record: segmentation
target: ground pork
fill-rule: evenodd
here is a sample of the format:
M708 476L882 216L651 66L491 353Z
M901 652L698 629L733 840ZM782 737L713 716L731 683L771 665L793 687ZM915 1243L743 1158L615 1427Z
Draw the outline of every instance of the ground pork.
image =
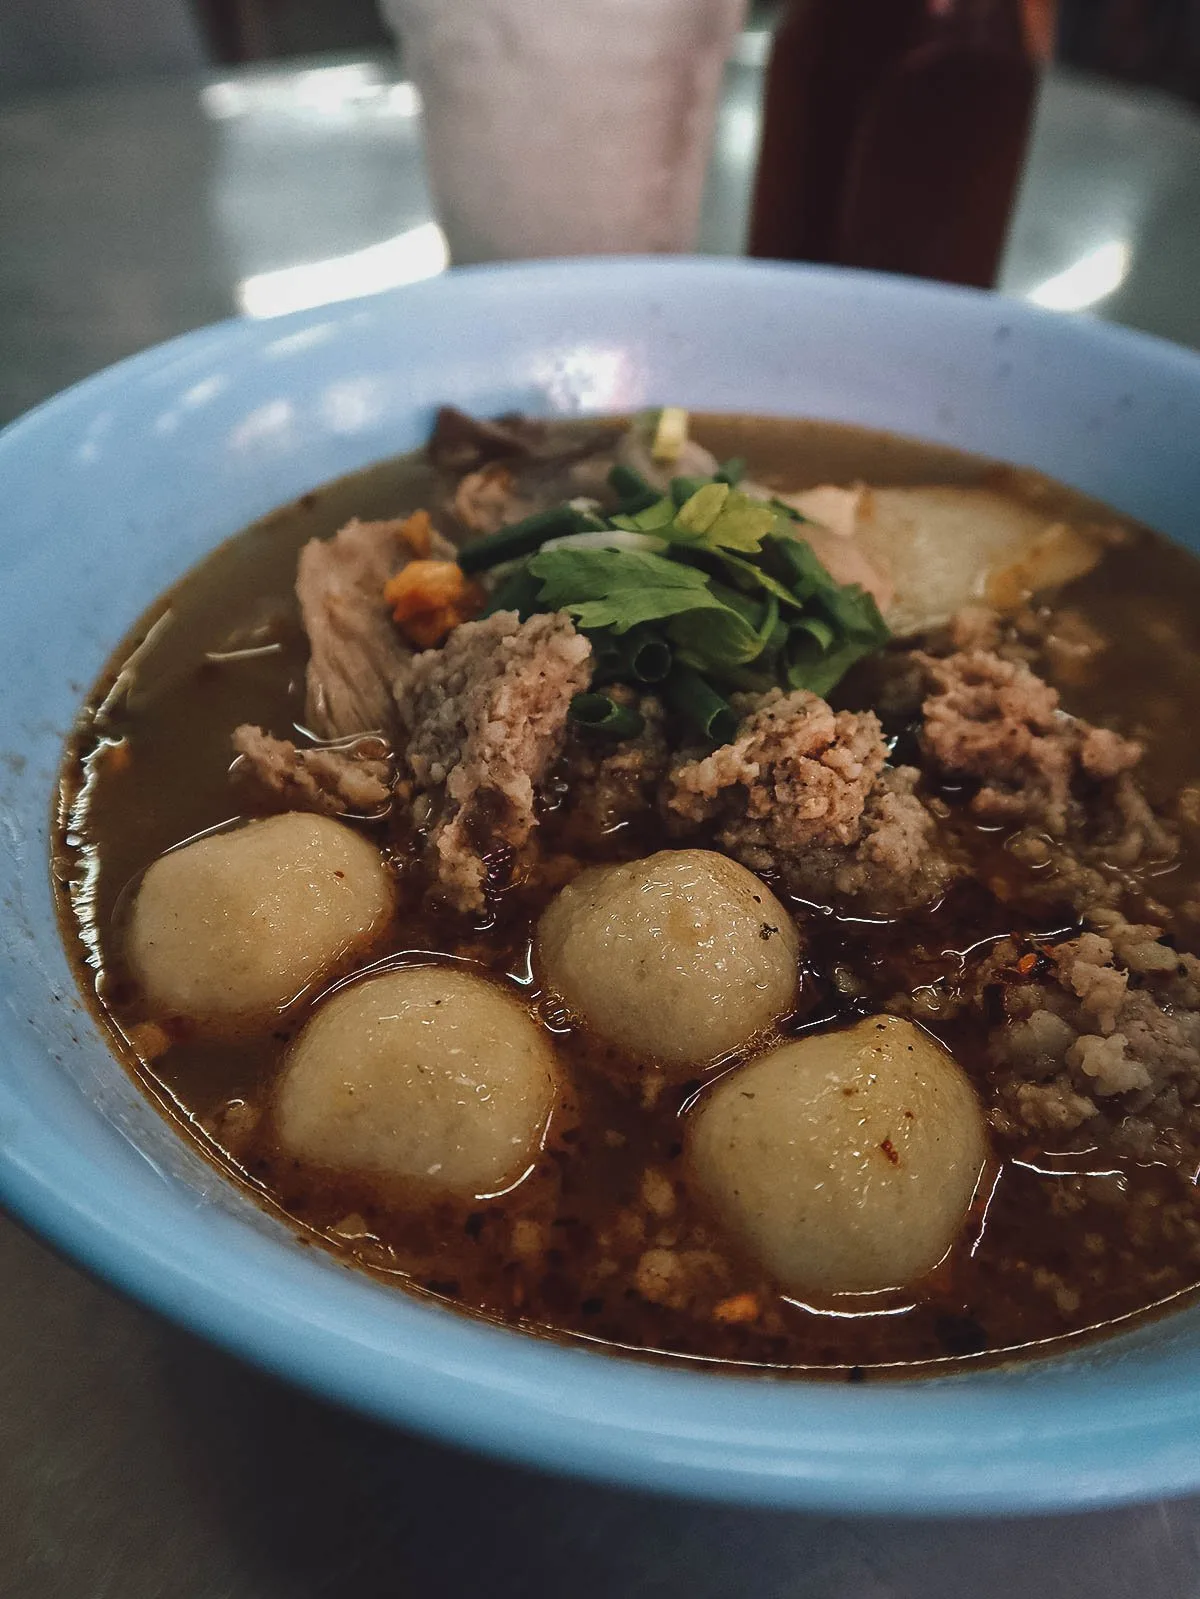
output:
M735 740L710 754L678 765L670 774L669 809L684 820L698 825L717 824L722 840L749 850L798 849L810 844L845 845L858 840L865 802L887 758L878 720L870 713L834 712L824 700L802 689L789 694L776 690L738 705L748 711Z
M1036 671L1048 671L1055 681L1076 686L1092 678L1096 664L1110 643L1079 611L1060 605L1029 604L1003 615L984 605L965 606L952 617L947 625L922 644L927 653L941 656L979 650L989 651L1008 661L1029 666Z
M353 519L332 540L312 540L301 549L295 587L310 648L307 676L306 719L309 727L319 738L337 740L368 731L394 737L397 718L391 684L412 653L394 624L382 596L385 583L413 557L414 551L405 533L406 519L366 522ZM453 547L434 533L430 553L439 558L453 558Z
M915 791L921 775L914 767L888 768L882 771L864 806L859 839L849 847L816 846L779 858L779 868L786 887L800 898L822 904L871 906L887 913L933 903L960 869L941 840L937 821Z
M834 712L825 701L803 690L786 695L777 690L738 705L748 712L735 741L708 755L678 763L669 775L665 798L668 813L681 828L712 828L723 848L754 870L778 873L789 891L817 901L870 899L876 906L893 910L934 898L951 870L937 847L935 820L915 792L918 774L911 769L885 769L886 747L874 713Z
M310 811L330 815L377 815L386 809L391 795L392 767L388 746L382 739L366 737L340 747L300 748L290 741L274 738L255 725L243 724L232 735L232 746L238 758L233 769L236 778L253 786L257 798L280 809Z
M1140 1154L1179 1151L1178 1129L1185 1109L1200 1100L1200 961L1163 943L1160 927L1130 923L1112 910L1095 913L1088 931L1039 953L1036 962L1011 939L997 943L972 984L977 1002L1003 1012L988 1039L989 1070L1000 1120L1041 1133L1071 1133L1080 1128L1122 1152Z
M588 686L592 647L564 614L537 615L522 623L513 612L500 612L485 620L459 626L441 649L421 653L403 667L394 686L400 715L408 734L396 791L421 836L440 895L461 911L483 908L489 868L525 846L535 825L535 796L563 745L570 699Z
M1078 785L1113 782L1140 760L1141 746L1107 729L1094 727L1061 711L1057 692L1025 666L984 649L970 649L944 657L921 656L933 689L924 702L920 741L925 754L945 775L977 779L981 785L970 801L971 810L984 822L1034 822L1053 837L1063 838L1075 818Z
M888 732L905 733L919 723L923 704L930 692L929 656L940 658L967 651L988 650L1006 659L1030 663L1035 652L1018 635L1013 621L984 606L968 606L957 611L945 625L930 630L922 636L920 651L908 643L894 644L858 663L840 689L853 707L868 706L876 711Z
M582 729L571 729L565 747L561 775L566 801L570 808L570 829L581 842L595 842L612 828L640 817L654 814L658 794L670 764L670 754L664 731L664 712L661 702L652 695L639 695L624 685L607 685L603 691L618 703L635 709L643 716L643 730L635 737L615 744L609 739Z
M504 464L494 463L463 476L456 487L452 501L452 509L457 519L470 533L481 536L490 534L511 523L521 520L538 508L536 501L519 493L511 470Z
M1005 840L1006 857L1028 869L1006 883L1002 872L991 884L1001 898L1018 897L1028 904L1070 906L1080 915L1118 902L1156 919L1170 921L1172 913L1152 896L1153 873L1175 859L1179 843L1177 826L1155 814L1132 772L1142 754L1141 745L1108 729L1095 727L1060 710L1057 692L1016 657L987 650L963 650L940 657L916 654L935 691L925 699L918 741L924 756L939 776L972 780L980 785L966 802L967 814L985 823L1012 828Z
M634 1272L634 1286L641 1296L652 1303L677 1311L702 1311L713 1296L727 1288L730 1280L730 1268L724 1257L709 1249L680 1249L657 1247L645 1251L638 1260Z

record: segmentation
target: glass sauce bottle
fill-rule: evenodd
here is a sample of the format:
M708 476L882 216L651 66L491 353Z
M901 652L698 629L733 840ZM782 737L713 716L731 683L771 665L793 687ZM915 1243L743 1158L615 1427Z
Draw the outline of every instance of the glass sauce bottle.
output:
M1041 68L1053 30L1049 0L794 0L776 35L766 81L761 146L750 232L751 255L868 267L984 287L994 282L1024 157Z

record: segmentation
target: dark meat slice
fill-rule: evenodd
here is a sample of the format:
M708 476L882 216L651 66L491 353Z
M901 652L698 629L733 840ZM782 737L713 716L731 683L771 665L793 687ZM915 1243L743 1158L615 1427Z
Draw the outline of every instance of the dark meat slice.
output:
M261 800L281 810L304 810L329 815L377 816L387 808L391 795L392 765L387 744L381 739L367 736L342 747L300 748L290 741L274 738L255 725L243 724L232 735L232 745L239 759L234 768L235 776L252 785Z
M1141 759L1142 746L1110 730L1096 727L1061 712L1058 693L1026 666L983 649L971 649L942 658L920 657L934 690L923 704L922 746L931 761L946 775L975 778L982 784L969 805L982 820L1035 823L1054 837L1064 837L1078 807L1076 791L1081 780L1108 784L1130 770Z
M531 450L530 425L525 418L515 414L493 420L477 419L454 407L442 406L438 410L427 448L429 459L436 468L452 473L467 473L495 461L527 457Z
M604 498L608 495L607 478L619 432L609 423L582 430L576 425L509 415L493 420L477 420L451 407L441 408L428 447L429 458L439 469L460 477L448 505L464 533L483 536L538 511L578 497Z
M522 623L513 612L498 612L487 620L459 625L441 649L423 652L406 663L397 682L398 709L409 736L397 789L414 827L425 836L426 855L441 897L464 912L484 908L489 862L522 850L536 824L535 803L538 790L562 748L571 697L587 688L591 672L591 646L565 614L537 615Z
M787 695L775 689L760 698L738 702L748 713L735 741L704 757L684 762L671 771L666 790L667 811L685 827L713 828L721 845L751 869L779 875L788 891L813 901L865 903L881 912L928 903L943 889L953 869L938 845L936 821L915 793L918 774L910 768L886 769L886 750L878 720L872 712L834 712L824 700L803 690Z
M1012 940L998 944L977 973L971 988L978 1002L998 992L1004 1017L989 1035L989 1068L999 1125L1010 1131L1069 1134L1082 1127L1089 1142L1098 1140L1122 1153L1187 1161L1190 1172L1200 1128L1196 1105L1200 1095L1200 961L1163 943L1159 926L1130 923L1110 908L1089 915L1090 930L1044 951L1035 957Z
M300 551L296 590L311 651L307 674L306 721L318 738L335 740L370 731L394 739L397 724L393 682L412 653L392 621L382 595L386 582L414 555L405 533L406 519L365 522L353 519L331 540L312 540ZM433 555L452 560L453 548L435 533Z
M494 420L477 419L454 407L444 406L439 409L426 451L433 465L449 473L469 473L501 460L516 463L534 461L565 464L595 453L613 444L613 430L610 425L581 430L576 426L526 417L517 413L508 413Z

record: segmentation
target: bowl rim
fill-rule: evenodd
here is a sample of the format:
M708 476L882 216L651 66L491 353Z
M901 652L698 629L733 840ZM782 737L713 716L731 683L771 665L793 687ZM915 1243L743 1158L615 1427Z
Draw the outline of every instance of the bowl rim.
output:
M142 1214L102 1184L89 1190L90 1164L56 1129L42 1127L16 1147L0 1136L0 1200L20 1219L82 1266L168 1318L279 1375L367 1414L514 1461L631 1486L766 1506L898 1514L998 1514L1108 1505L1200 1489L1199 1404L1174 1398L1149 1416L1109 1367L1103 1405L1045 1397L1038 1382L1018 1381L1003 1370L894 1384L848 1385L702 1373L597 1353L423 1305L419 1316L428 1331L421 1349L398 1349L347 1340L333 1312L302 1302L312 1274L280 1266L281 1251L266 1238L244 1249L244 1270L230 1278L213 1278L173 1247L173 1216ZM827 268L700 258L624 258L471 267L381 295L257 322L235 319L201 328L124 360L44 402L0 431L0 470L77 412L88 412L143 378L164 378L177 367L195 376L281 337L327 323L340 327L365 307L402 317L493 289L531 298L550 280L586 297L597 283L789 283L830 285L959 318L994 317L997 297L976 291ZM1200 356L1147 335L1004 300L1004 320L1034 328L1056 346L1085 345L1179 378L1200 395ZM346 1272L334 1297L349 1307L366 1301ZM994 1429L968 1446L960 1435L966 1415ZM268 1272L270 1292L253 1293L257 1269ZM234 1221L217 1219L213 1235L233 1237ZM763 1426L769 1408L784 1413L784 1425Z

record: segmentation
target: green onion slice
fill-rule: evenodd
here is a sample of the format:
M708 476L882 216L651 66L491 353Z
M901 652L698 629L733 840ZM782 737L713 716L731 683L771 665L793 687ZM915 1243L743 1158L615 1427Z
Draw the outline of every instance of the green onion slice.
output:
M644 719L638 711L618 703L603 693L590 692L575 695L571 700L568 713L571 720L587 730L623 740L635 737L644 729Z

